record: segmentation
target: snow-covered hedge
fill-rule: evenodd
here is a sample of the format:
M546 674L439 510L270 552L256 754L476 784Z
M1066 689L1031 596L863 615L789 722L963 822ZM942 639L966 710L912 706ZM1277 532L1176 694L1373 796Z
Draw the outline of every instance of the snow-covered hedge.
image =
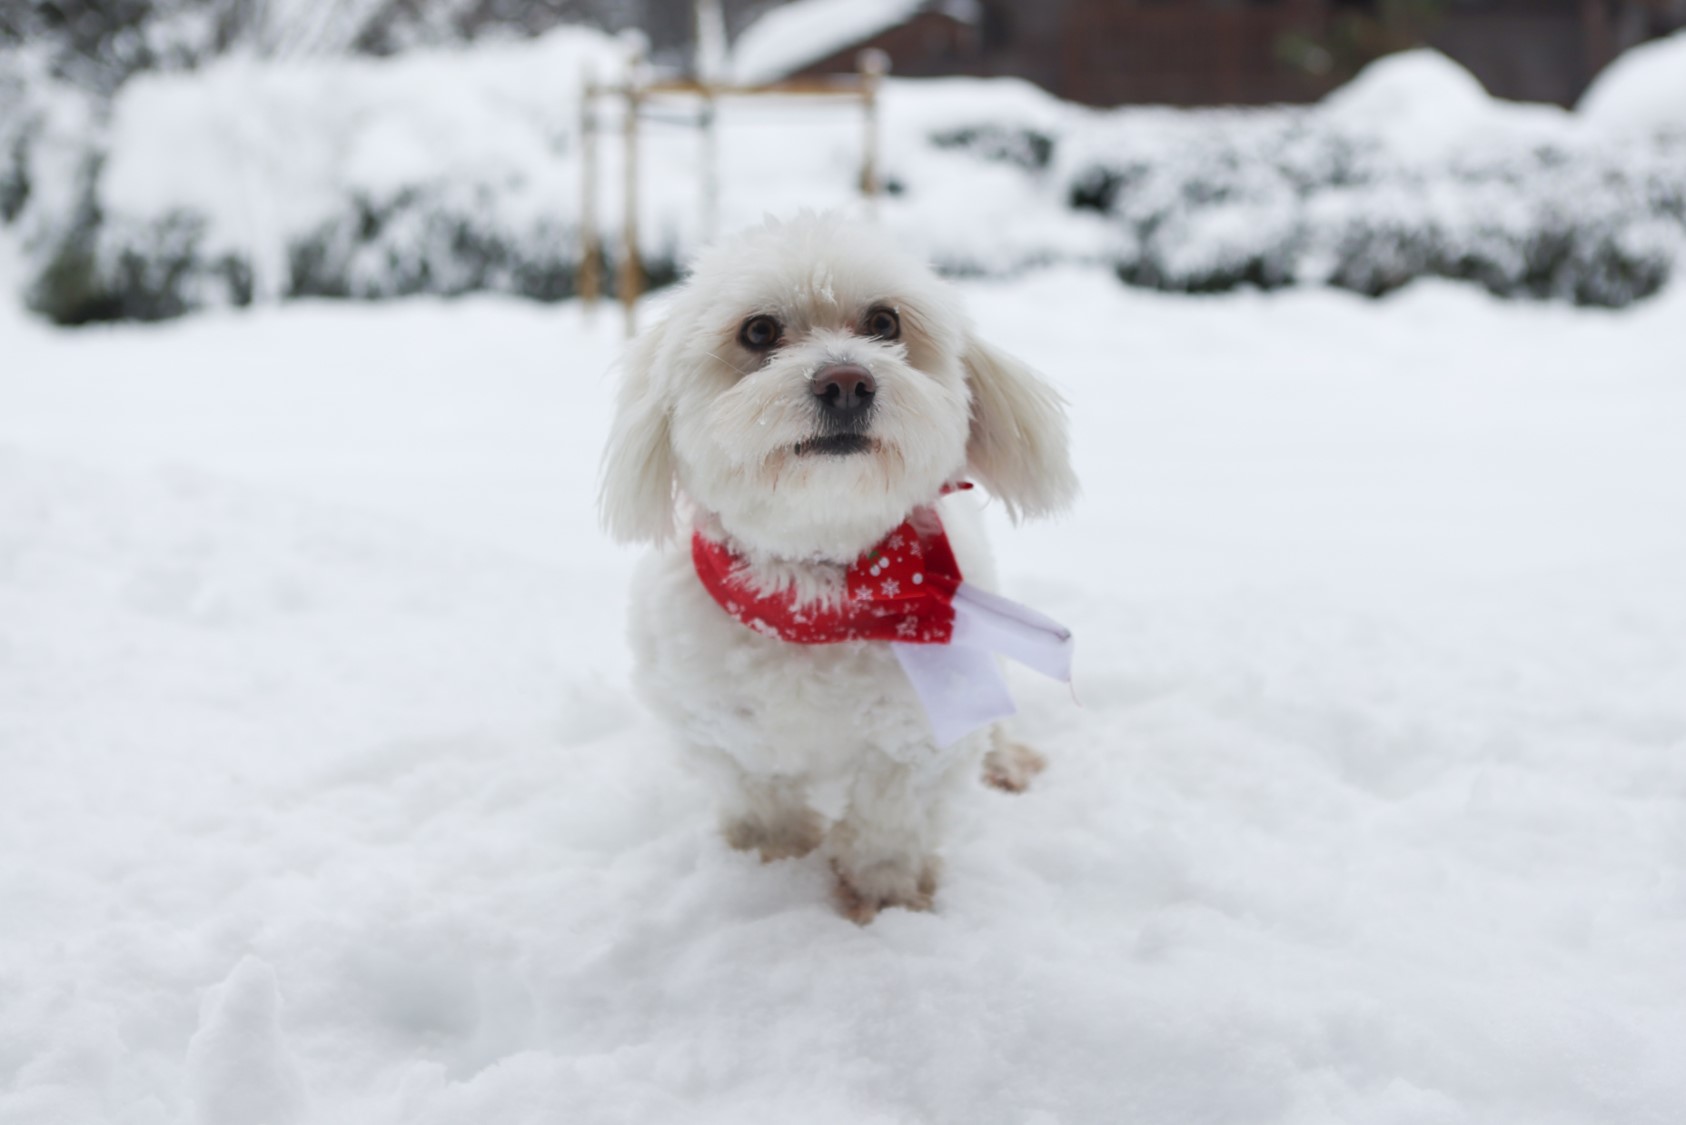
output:
M578 234L567 222L577 190L577 121L580 84L588 70L609 78L619 56L610 40L594 33L564 30L532 43L490 46L472 51L426 51L388 62L342 60L282 66L231 58L191 75L144 75L129 82L113 102L102 169L81 209L93 222L65 224L75 234L46 249L31 302L59 320L166 316L203 306L291 296L389 297L410 293L498 289L553 299L570 291Z
M949 274L1000 274L1061 262L1108 264L1128 283L1182 291L1320 283L1378 295L1427 274L1472 280L1496 293L1621 306L1665 284L1686 240L1686 130L1659 127L1636 108L1656 82L1603 79L1629 128L1605 128L1596 115L1497 102L1444 57L1421 51L1384 60L1317 107L1253 110L1083 109L1013 79L891 82L883 104L884 166L891 190L879 215ZM61 321L172 315L199 307L296 296L381 297L491 289L551 300L573 293L580 240L580 89L587 73L614 78L624 53L608 36L565 28L531 41L412 52L394 59L275 64L228 58L194 74L140 76L122 87L102 128L68 129L66 103L0 68L0 98L33 110L0 114L0 215L17 216L35 308ZM727 230L771 212L845 204L853 198L862 138L858 106L758 101L722 105L720 226ZM686 123L695 106L676 99L651 105L642 132L640 209L647 266L659 283L704 239L699 134ZM604 103L599 225L611 249L620 220L619 108ZM28 187L37 164L54 168L50 192ZM1656 50L1637 62L1657 70ZM1659 47L1686 52L1686 38Z
M1372 141L1325 128L1312 114L1274 113L1228 121L1184 119L1121 131L1112 148L1073 170L1068 181L1072 205L1093 208L1118 220L1125 237L1116 265L1121 278L1133 284L1190 292L1221 290L1245 283L1264 287L1321 282L1377 296L1425 275L1476 281L1498 295L1566 298L1582 304L1620 306L1652 294L1668 279L1686 229L1686 145L1659 142L1616 150L1528 143L1469 153L1428 167L1392 165Z
M1548 107L1507 105L1490 99L1473 78L1440 55L1419 52L1383 60L1317 108L1244 111L1123 110L1072 134L1059 167L1072 204L1106 213L1123 228L1117 271L1129 283L1187 291L1324 282L1376 296L1426 275L1472 280L1501 295L1563 298L1585 304L1620 306L1654 293L1668 278L1686 232L1686 139L1666 135L1598 136L1571 115Z

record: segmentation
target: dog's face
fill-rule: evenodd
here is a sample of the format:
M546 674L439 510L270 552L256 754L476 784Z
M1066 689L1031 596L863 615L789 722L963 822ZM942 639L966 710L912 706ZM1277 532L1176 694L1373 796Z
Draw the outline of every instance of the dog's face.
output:
M1039 514L1062 506L1074 492L1059 398L1026 368L977 342L950 289L876 228L834 217L807 217L757 228L709 252L698 262L667 319L636 340L629 354L605 471L601 507L610 530L621 539L660 541L673 533L675 488L747 548L786 558L854 559L954 477L972 472L1015 513Z

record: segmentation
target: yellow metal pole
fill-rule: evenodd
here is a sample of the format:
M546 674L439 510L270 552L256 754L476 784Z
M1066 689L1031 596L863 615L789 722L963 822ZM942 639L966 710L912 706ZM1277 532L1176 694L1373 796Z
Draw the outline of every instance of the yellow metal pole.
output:
M597 216L597 147L595 117L597 87L588 75L581 98L581 161L582 171L580 216L581 246L578 281L578 291L587 315L593 313L600 297L602 285L601 271L602 261L601 239Z
M620 295L625 317L625 335L630 338L636 333L636 303L641 291L642 273L639 257L639 237L637 217L638 123L641 96L637 83L638 59L635 55L629 71L626 89L626 110L624 124L624 162L623 241L619 280Z

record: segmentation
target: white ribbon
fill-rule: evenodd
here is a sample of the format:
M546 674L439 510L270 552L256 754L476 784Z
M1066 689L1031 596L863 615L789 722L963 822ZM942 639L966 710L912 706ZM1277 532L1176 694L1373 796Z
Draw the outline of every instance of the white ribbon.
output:
M1070 683L1074 642L1070 630L1032 609L962 582L953 599L955 617L951 641L947 644L892 644L892 649L920 699L938 745L945 748L974 731L1017 712L995 656L1006 656L1050 678Z

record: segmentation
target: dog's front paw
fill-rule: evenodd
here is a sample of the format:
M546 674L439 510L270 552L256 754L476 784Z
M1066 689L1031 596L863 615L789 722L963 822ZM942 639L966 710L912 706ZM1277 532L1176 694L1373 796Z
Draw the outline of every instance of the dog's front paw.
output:
M1035 750L1021 743L998 738L995 747L986 754L983 765L983 780L990 786L1011 793L1023 792L1035 777L1047 767L1047 759Z
M732 820L723 825L723 834L729 846L741 851L756 850L764 863L805 856L815 849L823 839L825 823L822 817L811 810L801 810L772 820L753 816Z
M833 868L836 878L834 894L839 910L844 916L862 926L872 922L882 909L896 907L917 911L929 911L932 907L937 881L936 861L929 859L912 870L898 865L881 864L863 873L850 873L834 861Z

